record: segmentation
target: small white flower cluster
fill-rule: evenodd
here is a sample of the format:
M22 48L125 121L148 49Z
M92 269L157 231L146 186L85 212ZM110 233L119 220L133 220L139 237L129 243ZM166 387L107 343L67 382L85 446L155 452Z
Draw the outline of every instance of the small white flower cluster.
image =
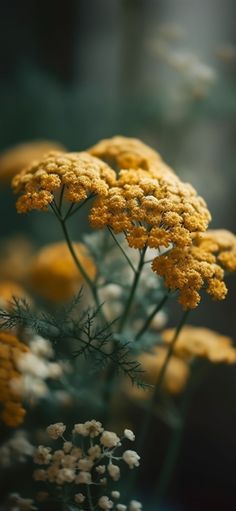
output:
M16 392L16 393L21 395L27 400L34 401L48 395L49 389L46 380L51 379L58 379L62 376L63 368L61 364L56 362L50 361L54 355L54 353L51 342L39 336L35 336L29 344L30 350L16 360L17 367L22 375L21 379L12 380L11 385Z
M23 430L19 430L14 433L10 439L3 444L0 448L0 466L7 467L14 463L21 462L26 462L27 458L32 456L34 452L34 448L27 438L26 434Z
M62 444L61 448L54 450L50 447L39 445L35 451L34 461L39 467L34 471L33 476L36 481L51 483L59 488L66 484L71 484L71 500L82 510L80 506L85 504L90 486L93 485L94 494L98 488L101 494L101 488L120 480L120 463L124 462L130 469L139 466L140 456L133 450L126 450L121 453L122 442L127 440L133 442L135 438L134 432L126 428L121 439L115 432L105 430L100 422L93 420L82 423L78 423L74 425L69 441L64 436L67 427L61 422L49 425L47 429L48 436L53 440L61 440ZM120 498L120 493L115 490L111 490L110 495L93 496L97 503L98 508L102 510L133 511L139 511L143 508L138 501L131 501L128 507L116 501Z
M8 497L4 510L6 509L9 511L36 511L38 508L33 505L33 499L23 498L17 493L11 493Z

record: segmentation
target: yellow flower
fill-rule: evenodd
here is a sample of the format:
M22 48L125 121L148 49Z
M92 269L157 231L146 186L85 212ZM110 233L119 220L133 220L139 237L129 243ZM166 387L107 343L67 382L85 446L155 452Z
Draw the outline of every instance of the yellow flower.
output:
M217 230L209 230L202 234L198 238L198 242L199 246L216 255L217 260L227 271L232 272L236 271L236 236L232 232L222 229Z
M58 242L43 247L36 255L32 263L30 274L30 282L37 293L46 299L57 302L69 299L76 293L84 282L82 276L79 272L65 242ZM88 275L92 280L95 276L96 270L94 263L88 254L84 245L80 243L75 243L74 248L78 258L85 268Z
M77 203L85 199L91 194L106 195L109 187L114 181L115 177L115 172L102 161L85 152L79 153L69 153L51 152L45 156L42 160L35 162L13 178L12 185L14 192L22 194L17 201L17 212L24 213L33 209L46 210L54 198L54 195L63 185L65 189L65 198L73 203Z
M178 301L182 305L184 309L192 309L198 306L201 299L200 293L201 289L205 288L207 293L215 300L220 300L224 299L227 293L227 289L223 279L224 275L224 271L217 263L215 256L200 246L193 246L178 248L174 248L166 253L155 258L152 263L152 268L155 273L164 278L165 285L169 290L179 290L179 297Z
M55 142L49 141L34 141L32 142L28 142L17 145L3 152L0 156L0 182L7 184L11 183L12 178L35 160L37 160L50 151L61 151L64 149L61 144Z
M20 395L15 392L11 386L11 381L21 377L21 375L16 366L17 359L24 353L28 351L26 345L19 341L19 339L9 333L1 331L0 334L0 398L1 410L0 417L7 426L16 427L22 423L24 418L25 412L24 408L23 408Z
M28 269L30 265L33 253L33 248L31 244L27 239L22 236L16 236L1 241L0 268L0 280L8 280L20 282L25 282L28 274Z
M157 152L138 139L120 136L116 136L110 139L105 139L100 141L88 150L91 154L105 161L110 165L120 169L127 169L131 168L136 169L140 168L148 170L149 165L152 160L161 159Z
M214 363L219 363L221 362L229 364L236 363L236 350L233 345L232 339L228 337L206 328L187 325L181 330L174 348L175 355L187 359L194 357L200 357L205 358ZM163 332L162 336L165 343L168 344L172 341L174 333L174 329L168 329Z
M117 178L114 186L110 187L106 196L95 199L90 212L90 220L92 227L97 228L111 227L115 233L124 232L130 247L143 248L147 245L152 248L167 247L172 244L180 247L192 244L192 234L205 231L211 218L208 210L204 201L189 184L183 183L161 159L159 154L138 140L121 137L116 137L109 140L102 141L89 151L117 167Z
M163 382L163 386L166 391L172 394L177 394L183 391L189 376L189 368L186 362L176 356L172 356L167 366ZM143 376L144 381L149 384L154 385L156 384L160 371L165 361L167 353L167 348L158 346L154 348L152 352L142 354L138 359L141 365L141 367L144 371ZM129 388L128 392L131 397L144 399L149 398L149 391L132 386L133 387Z
M19 285L16 282L8 280L3 280L5 281L0 281L0 307L1 307L8 310L11 309L12 303L13 298L23 299L30 303L31 301L28 295L24 289Z

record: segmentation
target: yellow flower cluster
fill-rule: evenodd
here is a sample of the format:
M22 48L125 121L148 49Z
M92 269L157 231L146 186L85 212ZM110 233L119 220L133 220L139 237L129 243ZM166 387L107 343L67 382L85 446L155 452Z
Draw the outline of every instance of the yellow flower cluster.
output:
M236 236L232 232L222 229L217 230L209 230L202 234L198 238L198 245L209 252L216 255L217 261L226 270L230 272L236 271Z
M174 348L174 354L184 359L188 359L194 357L200 357L205 358L214 363L224 363L231 364L236 363L236 350L233 345L232 339L228 337L206 328L187 325L181 330ZM168 329L163 332L162 336L165 343L168 344L172 341L175 330L173 329Z
M107 195L109 186L113 183L115 176L114 171L102 161L85 152L79 153L73 153L51 152L45 156L42 160L35 162L20 173L15 176L12 182L13 189L15 193L23 193L17 201L17 212L24 213L33 209L46 210L54 198L54 193L63 186L65 187L65 198L73 203L77 203L86 198L91 194Z
M223 280L224 276L224 268L230 271L236 271L236 236L231 232L224 230L210 230L203 233L193 236L192 245L181 248L176 247L154 259L152 263L152 268L159 276L163 277L166 287L171 290L179 290L179 301L185 309L194 309L199 303L201 298L200 292L203 287L211 297L216 300L221 300L225 298L227 293L227 288Z
M43 297L49 300L58 302L64 300L70 299L79 289L83 283L83 278L75 264L65 242L60 242L46 245L38 252L33 260L30 272L30 283L37 293ZM88 254L84 245L80 243L75 243L74 248L78 258L81 263L85 268L88 275L92 280L95 276L96 272L96 268L91 258Z
M168 364L163 382L163 386L166 391L171 394L178 394L182 392L187 382L189 375L189 368L187 363L177 356L172 356ZM155 386L161 369L165 361L167 354L166 347L156 346L152 352L142 354L138 359L144 372L143 375L143 380L147 383ZM144 390L130 385L126 387L130 397L141 399L146 399L149 397L149 393L146 389Z
M28 351L28 348L13 335L2 331L0 334L0 402L1 410L0 417L7 426L16 427L23 422L25 411L22 405L21 398L11 387L11 380L15 380L21 376L16 366L16 362L22 354Z
M11 180L16 174L20 172L32 162L41 158L50 151L60 151L65 150L60 143L49 141L34 141L30 142L19 144L3 152L0 156L0 182L7 184L10 184Z
M192 233L205 231L211 217L204 201L189 184L183 183L161 159L159 154L135 139L124 139L120 137L104 141L91 149L92 154L97 154L105 160L114 161L118 167L117 180L110 188L106 197L96 197L90 212L90 221L93 228L102 228L109 225L117 233L125 232L129 246L140 249L148 246L152 248L167 247L171 244L181 247L192 244ZM128 168L128 164L133 166Z

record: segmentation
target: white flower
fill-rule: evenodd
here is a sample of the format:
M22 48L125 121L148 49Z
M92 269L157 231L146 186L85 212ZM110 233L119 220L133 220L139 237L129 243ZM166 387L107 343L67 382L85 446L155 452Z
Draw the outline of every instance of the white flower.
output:
M112 490L111 495L114 499L119 499L120 497L120 492L118 491L113 491Z
M116 434L116 433L108 431L104 431L101 436L100 440L101 444L108 448L112 448L116 446L120 443L120 439Z
M36 356L44 358L51 358L54 354L54 352L50 341L43 338L44 337L38 336L36 334L36 337L35 335L30 343L30 348L31 350Z
M24 431L20 430L15 432L13 436L6 442L4 443L0 449L0 465L5 467L16 461L19 462L24 462L27 456L32 456L35 449L31 443L28 440Z
M139 463L140 457L135 451L131 450L126 450L123 454L122 459L128 464L131 469L135 467L135 466L139 466Z
M66 483L72 483L75 479L75 473L73 469L67 468L63 468L59 470L58 471L56 479L56 482L58 485Z
M33 376L38 377L42 379L45 379L49 377L48 363L44 360L32 353L28 352L16 359L16 364L19 371L24 374L29 374Z
M57 423L49 425L46 430L50 438L55 439L55 440L62 436L66 429L66 426L61 422L59 423Z
M81 471L78 475L75 482L77 483L75 484L91 484L91 474L89 472Z
M95 445L91 447L88 450L89 457L93 460L100 458L101 454L101 447L99 445Z
M124 433L125 438L130 439L128 440L133 441L135 440L135 436L132 430L126 429L125 428Z
M71 450L73 446L72 442L66 441L65 443L64 441L63 447L63 451L68 454Z
M83 471L88 472L90 471L93 466L93 461L91 459L87 458L82 458L84 459L80 459L78 463L78 468Z
M111 463L110 462L107 468L109 474L111 478L115 481L119 480L120 476L120 470L119 466L115 465Z
M55 362L50 362L52 363L48 363L48 377L52 379L57 379L61 377L63 372L63 370L60 364Z
M141 511L142 509L142 504L139 502L135 500L132 500L129 505L129 511Z
M82 503L85 500L85 496L81 493L76 493L74 497L75 502L78 504Z
M118 511L126 511L127 510L127 506L122 504L117 504L116 509Z
M105 473L106 468L105 465L98 465L95 470L101 475Z
M93 438L99 435L103 430L102 424L100 422L93 420L89 421L84 422L86 423L81 423L75 424L72 433L80 434L81 435L85 437L89 436Z
M40 445L36 450L33 458L35 463L37 464L44 465L49 464L49 463L51 460L52 456L50 452L51 450L50 448Z
M99 498L98 503L99 507L105 510L108 510L112 508L113 507L113 503L107 496L103 496Z

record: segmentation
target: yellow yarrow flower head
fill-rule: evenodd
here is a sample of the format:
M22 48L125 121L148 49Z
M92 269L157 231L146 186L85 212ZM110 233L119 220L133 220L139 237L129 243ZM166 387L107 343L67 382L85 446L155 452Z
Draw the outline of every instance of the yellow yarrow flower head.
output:
M110 162L114 162L117 170L117 178L115 186L110 187L106 197L98 197L93 203L90 214L90 221L93 228L103 228L108 225L116 233L124 232L130 247L141 249L147 246L153 248L168 247L172 245L181 247L192 244L192 234L205 231L211 218L210 214L203 199L199 197L192 186L181 181L174 173L161 159L158 153L135 139L127 139L123 137L115 137L114 139L103 141L89 151Z
M186 362L176 356L172 356L167 367L163 383L163 387L169 394L178 394L182 392L188 380L189 374L189 368ZM166 347L160 346L156 346L152 351L141 355L138 359L144 372L143 375L143 380L147 383L155 386L160 372L166 359L167 353ZM127 388L127 392L131 397L141 399L146 399L150 397L147 389L141 389L134 386L130 387L130 384Z
M82 276L79 272L65 242L58 242L43 247L36 255L32 263L29 279L30 283L35 291L41 296L48 300L58 302L70 299L79 289L84 282ZM85 246L81 243L74 243L73 245L77 256L81 263L86 269L88 276L92 279L95 277L96 271L95 265L88 253Z
M214 363L223 363L232 364L236 363L236 351L231 338L220 334L207 328L190 326L191 325L185 325L181 331L175 344L174 350L174 354L184 359L189 359L195 357L205 358ZM171 343L175 330L173 329L167 329L162 334L163 339L166 344Z
M0 331L0 409L1 407L0 418L7 426L16 427L23 422L25 411L22 405L21 396L15 392L13 385L11 387L11 381L15 381L22 376L21 375L17 368L16 362L22 354L28 351L28 347L24 344L16 337L7 332Z
M35 162L20 173L15 176L12 182L13 192L22 194L17 201L17 211L23 213L35 209L46 210L54 198L54 194L63 186L65 199L73 203L77 203L85 199L91 194L106 195L109 187L113 182L115 178L115 172L102 161L85 152L77 153L71 153L51 152L45 156L42 160Z
M202 248L206 249L209 253L215 254L218 263L226 270L230 272L236 271L236 236L231 232L227 230L221 229L216 230L209 230L202 234L198 238L198 245Z
M194 309L199 303L201 299L200 292L204 287L207 293L215 300L221 300L225 298L227 293L227 289L223 280L224 276L224 270L217 264L216 257L211 253L200 246L193 245L181 248L177 247L155 258L152 263L152 268L155 273L163 278L167 288L173 291L179 290L179 297L178 301L182 305L184 309Z
M33 161L43 157L44 154L50 151L63 151L64 149L62 145L56 142L50 141L43 141L35 141L19 144L7 150L0 154L0 182L6 184L10 184L12 179L16 174L20 172L26 167L32 163Z
M150 164L152 160L161 159L158 153L138 139L120 136L116 136L109 139L102 140L89 149L90 154L97 157L106 162L112 167L119 169L130 169L128 168L136 169L140 168L148 170Z

